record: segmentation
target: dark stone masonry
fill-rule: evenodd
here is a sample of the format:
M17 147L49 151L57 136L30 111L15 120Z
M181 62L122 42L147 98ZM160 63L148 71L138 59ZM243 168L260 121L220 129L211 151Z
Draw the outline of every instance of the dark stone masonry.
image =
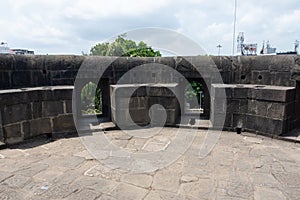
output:
M149 65L149 70L143 70L139 72L139 76L130 76L128 81L122 84L135 84L141 88L146 87L147 91L154 90L156 95L146 93L133 96L130 100L131 109L130 114L132 119L138 124L149 124L149 119L147 113L152 104L161 104L167 108L167 125L175 125L178 117L183 114L183 108L178 105L184 105L181 98L177 99L174 94L164 93L165 88L164 84L173 83L177 93L180 97L185 93L179 77L170 69L174 69L189 81L198 80L204 84L204 116L210 120L212 127L220 127L220 118L225 117L225 124L224 129L234 130L238 127L248 131L271 135L279 135L284 134L300 126L300 98L300 56L293 55L269 56L217 56L211 57L203 56L148 58L129 58L123 57L115 59L110 64L111 57L93 57L93 61L84 73L87 77L78 77L83 81L78 85L74 84L78 70L88 57L80 56L59 56L39 55L35 56L13 55L0 55L0 140L6 143L15 143L40 134L52 133L75 132L72 110L72 93L74 86L81 88L92 79L102 89L102 117L106 117L113 121L118 117L125 116L123 108L118 106L111 97L110 91L115 89L124 90L115 84L128 71L138 66L154 63L170 67L165 69ZM106 63L110 63L98 83L100 69ZM219 91L226 90L226 99L219 98ZM223 83L216 78L220 72ZM201 75L197 72L196 68L201 69ZM164 80L158 77L170 77ZM212 69L215 64L218 70ZM159 88L152 84L160 84ZM80 118L81 114L76 114Z

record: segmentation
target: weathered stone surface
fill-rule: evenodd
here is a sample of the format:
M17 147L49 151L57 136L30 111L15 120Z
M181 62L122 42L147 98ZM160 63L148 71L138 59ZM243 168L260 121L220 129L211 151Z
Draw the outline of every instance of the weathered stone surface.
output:
M286 200L287 198L283 193L277 189L273 188L257 187L256 186L254 193L254 199L257 200L270 200L279 199Z
M68 114L66 115L61 115L57 117L53 118L53 132L69 132L76 131L76 128L74 123L73 116L72 114Z
M146 189L150 187L152 183L152 176L145 174L130 174L128 175L124 175L121 180L122 181L133 185L137 185L135 186L146 188Z
M31 120L30 123L30 135L33 136L34 136L46 133L52 133L51 120L50 118L38 118L40 119Z
M23 188L29 181L30 183L31 178L26 176L19 175L15 175L5 180L3 183L7 185L12 188Z
M22 135L21 124L19 123L15 124L13 124L5 126L4 127L4 133L7 138L22 137Z
M50 143L45 143L44 138L33 140L29 143L16 144L13 148L0 150L0 197L9 197L15 199L52 199L87 199L144 199L148 200L167 199L189 200L204 199L278 199L297 199L300 193L299 186L299 156L300 148L299 144L285 142L261 136L257 138L254 134L246 133L239 135L232 132L224 132L209 155L204 158L199 158L199 150L206 135L204 130L200 130L190 148L177 160L162 169L147 173L136 174L118 170L113 170L96 160L84 159L85 155L79 155L86 150L79 137L69 138L62 138ZM159 136L154 136L146 138L133 137L130 141L134 140L141 144L145 144L149 139L162 141L164 137L170 137L176 135L176 128L164 128ZM117 141L124 132L117 130L105 132L112 141ZM152 133L154 129L135 130L136 136L147 133ZM136 148L136 152L142 152L142 147ZM186 128L186 134L190 134Z
M177 173L171 171L161 170L163 171L159 171L154 177L152 188L158 190L162 190L171 192L175 192L178 191L180 178Z
M72 193L69 197L68 195L68 199L75 199L88 200L97 199L101 194L102 193L98 193L93 190L88 189L84 189L78 192L74 193Z
M43 112L43 117L57 116L58 115L62 113L64 113L63 110L63 102L61 101L44 101L43 104L43 109L42 114Z
M31 118L31 108L29 104L16 104L18 105L5 106L3 110L2 117L3 125L18 122L25 120L30 120Z
M116 198L117 199L137 199L143 199L146 195L148 192L148 191L139 187L133 186L128 184L124 184L122 183L116 187L110 194L112 196Z

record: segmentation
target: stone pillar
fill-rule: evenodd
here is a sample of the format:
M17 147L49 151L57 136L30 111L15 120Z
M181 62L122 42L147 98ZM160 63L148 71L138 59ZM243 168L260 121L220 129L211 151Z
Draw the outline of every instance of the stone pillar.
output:
M208 91L208 87L211 87L211 83L209 82L210 83L205 83L203 79L200 81L202 82L204 91L203 90L204 94L204 100L203 98L204 109L203 107L204 111L203 116L208 119L209 119L210 115L210 109L211 105L210 102L211 104L209 89Z
M110 92L109 79L101 79L98 86L99 86L101 90L102 100L102 115L105 117L109 117L107 118L111 119L111 107L110 96Z
M300 127L300 117L299 113L296 113L300 111L300 81L297 81L296 88L296 110L295 108L296 115L294 116L297 116L297 127Z

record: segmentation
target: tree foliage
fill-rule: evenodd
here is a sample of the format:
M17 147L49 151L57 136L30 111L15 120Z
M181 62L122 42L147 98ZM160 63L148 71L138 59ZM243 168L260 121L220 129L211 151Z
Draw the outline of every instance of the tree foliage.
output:
M160 52L155 50L144 42L142 41L137 44L136 43L135 41L127 39L125 39L126 35L127 34L124 34L120 35L111 43L106 42L97 44L91 48L90 53L90 55L112 56L119 56L140 57L160 57L161 53Z

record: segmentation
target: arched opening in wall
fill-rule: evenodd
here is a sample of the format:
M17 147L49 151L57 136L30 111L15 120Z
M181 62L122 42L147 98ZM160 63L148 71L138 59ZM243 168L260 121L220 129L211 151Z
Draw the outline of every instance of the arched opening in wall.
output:
M102 113L102 93L100 87L99 87L94 83L90 81L82 87L80 96L81 102L81 115L101 115Z
M100 81L96 79L81 79L75 86L80 91L75 93L76 99L75 103L76 107L75 111L77 123L82 124L81 128L85 129L90 127L89 126L85 127L86 123L87 124L97 125L102 122L108 122L111 118L110 104L109 79L100 79Z
M184 93L183 98L184 107L181 112L183 113L184 117L188 119L188 123L191 125L195 124L197 125L197 119L198 121L202 121L198 123L198 125L202 126L205 121L208 123L210 112L210 96L207 84L205 83L204 79L200 78L191 78L193 79L188 79L189 83L189 85L185 85L184 89L183 90Z

